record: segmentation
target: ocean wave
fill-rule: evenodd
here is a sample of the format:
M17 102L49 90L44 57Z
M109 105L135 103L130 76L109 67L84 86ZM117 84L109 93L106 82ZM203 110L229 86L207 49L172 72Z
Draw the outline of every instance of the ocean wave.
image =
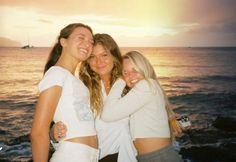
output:
M181 77L165 78L160 78L163 79L168 79L172 81L172 82L185 83L191 83L203 81L210 81L208 82L217 81L221 81L232 82L236 82L236 75L229 75L231 76L224 75L226 76L222 75L213 75L211 76L207 76L191 77Z
M230 99L231 101L235 101L236 103L236 100L233 99L236 99L236 92L226 92L210 93L205 92L207 93L192 92L194 93L188 93L170 97L173 100L178 100L178 99L191 101L192 100L198 100L195 102L198 102L202 100L207 100L208 102L211 97L212 99L213 100L218 99L220 98L226 100ZM225 98L226 97L228 98Z
M234 145L222 147L208 146L197 146L199 147L194 146L189 148L185 148L181 149L180 153L183 157L185 159L190 161L209 162L214 162L218 161L225 162L231 162L236 161L236 155L234 150L236 150L236 146L234 143Z
M188 94L183 94L178 96L174 96L170 97L170 101L173 105L175 109L180 109L177 111L183 112L194 113L198 110L198 113L210 113L215 114L222 113L222 115L229 114L231 115L229 116L236 116L236 92L231 92L211 93L194 93L196 92Z
M176 139L181 143L181 149L180 154L185 158L183 159L188 159L191 161L196 161L194 160L201 161L235 161L236 159L235 153L236 147L236 132L234 131L232 132L226 131L212 127L207 127L209 128L195 129L190 129L184 133L185 134L180 137ZM217 156L214 156L214 152L217 153ZM234 119L232 122L236 121Z
M231 67L231 65L228 65L228 66L224 64L214 65L191 65L193 64L185 65L177 65L163 64L153 64L154 67L158 67L159 68L163 67L174 68L222 68Z

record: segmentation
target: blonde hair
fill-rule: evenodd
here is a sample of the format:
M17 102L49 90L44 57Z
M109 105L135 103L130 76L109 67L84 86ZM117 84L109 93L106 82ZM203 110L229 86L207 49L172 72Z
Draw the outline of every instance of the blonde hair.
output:
M169 120L169 124L171 135L171 139L174 140L173 130L172 125L170 120L174 113L171 108L169 101L165 92L157 79L157 76L153 67L146 57L145 57L140 53L137 51L130 51L123 56L123 59L129 59L133 65L136 71L137 71L144 76L144 79L149 83L150 89L152 89L154 94L155 92L156 94L155 88L152 88L153 85L151 83L149 79L151 78L151 79L155 80L158 85L162 91L162 93L164 97L165 102L165 106ZM122 96L123 96L129 92L130 88L126 86L123 92Z
M101 88L101 79L99 75L92 70L87 61L83 61L80 66L80 69L79 74L80 78L88 88L90 93L90 102L92 109L96 115L98 115L102 112L103 102ZM110 86L112 86L117 79L118 78L122 75L122 56L119 48L117 44L111 36L107 34L95 34L94 37L94 46L98 44L103 46L107 53L112 57L114 65L111 74Z

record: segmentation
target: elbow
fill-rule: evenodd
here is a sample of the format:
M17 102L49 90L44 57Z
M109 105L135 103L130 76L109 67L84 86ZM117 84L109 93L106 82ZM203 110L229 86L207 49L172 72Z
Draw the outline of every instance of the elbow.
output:
M116 113L108 114L110 113L102 113L101 118L104 122L114 122L122 119L124 118L120 118L117 116L112 115Z
M35 129L33 128L30 133L30 139L31 141L35 141L41 138L45 138L43 139L48 138L50 138L47 136L49 136L47 132L40 129Z
M37 137L39 137L39 132L33 129L32 129L30 133L30 140L32 141L36 140Z
M102 117L101 119L105 122L112 122L114 121L109 118L106 118Z
M110 122L114 121L111 115L106 115L108 114L104 113L101 115L101 119L106 122Z

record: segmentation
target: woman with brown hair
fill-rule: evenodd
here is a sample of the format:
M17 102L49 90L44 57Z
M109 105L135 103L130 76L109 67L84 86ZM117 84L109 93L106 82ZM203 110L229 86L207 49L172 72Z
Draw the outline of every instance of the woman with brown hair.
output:
M95 124L97 132L98 140L98 144L100 152L100 162L136 162L136 151L133 145L129 130L129 119L127 118L113 122L105 122L100 119L101 114L103 110L103 106L106 101L107 96L110 90L114 83L122 74L122 56L119 48L117 44L111 36L107 34L94 34L94 45L92 53L89 58L81 63L79 75L81 79L88 88L90 93L90 99L91 107L96 117ZM54 127L54 139L59 140L58 136L59 134L62 138L66 135L64 130L67 125L61 127L57 123Z
M33 160L35 162L48 162L49 144L49 129L52 119L54 122L61 121L67 125L67 137L60 142L58 148L52 156L50 160L52 162L76 162L80 161L85 162L96 162L98 158L97 140L96 131L94 125L94 117L89 104L89 92L87 88L80 79L75 76L75 71L79 62L86 60L90 56L93 45L93 34L91 29L89 26L79 23L75 23L69 25L62 29L58 38L58 42L54 46L49 56L49 58L45 66L44 75L43 79L39 82L39 90L40 92L38 101L35 112L31 133L31 137Z

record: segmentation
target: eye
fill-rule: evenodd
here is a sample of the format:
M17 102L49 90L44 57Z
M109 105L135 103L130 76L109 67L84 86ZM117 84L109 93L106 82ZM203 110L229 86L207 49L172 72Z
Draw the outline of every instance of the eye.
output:
M102 57L107 57L108 55L105 51L103 54L102 52Z
M89 40L89 43L92 45L94 45L94 40Z
M136 69L132 68L132 73L139 73Z
M79 41L80 40L84 40L84 37L82 36L78 36Z
M91 54L88 59L91 60L92 60L96 57L95 56Z
M127 72L127 71L124 71L122 72L125 77L128 73Z

